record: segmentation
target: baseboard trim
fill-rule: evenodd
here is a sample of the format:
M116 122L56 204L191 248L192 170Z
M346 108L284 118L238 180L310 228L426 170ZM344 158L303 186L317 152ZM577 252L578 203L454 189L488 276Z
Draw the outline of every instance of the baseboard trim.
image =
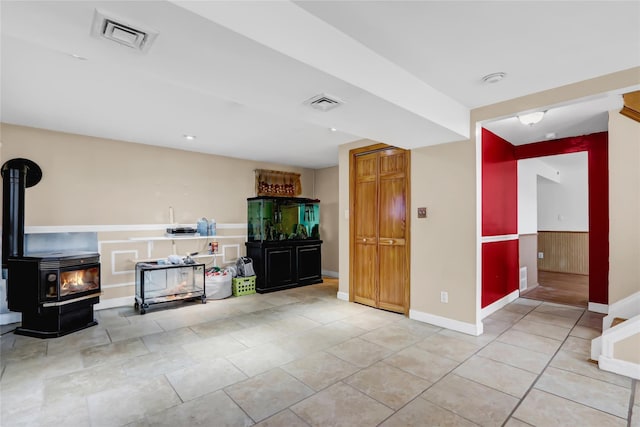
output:
M333 278L337 278L339 277L339 273L334 271L326 270L322 269L321 272L322 275L325 276Z
M337 292L337 298L340 299L338 300L349 301L349 294L345 292L339 292L341 291Z
M588 311L590 311L603 314L608 314L608 305L606 304L588 302Z
M633 378L640 381L640 365L633 363L617 359L613 359L602 355L598 359L598 366L603 370L611 372Z
M415 310L409 310L409 318L415 320L460 332L470 335L477 336L481 335L483 332L483 327L482 323L475 324L463 322L456 320Z
M113 308L118 307L129 306L129 305L133 306L134 300L134 296L130 296L126 297L114 298L102 300L98 304L94 305L94 310L100 310Z
M10 312L6 313L1 313L0 316L0 325L5 325L15 323L20 323L22 319L22 314L17 312Z
M516 300L519 297L520 291L516 290L498 300L486 307L481 310L481 320L499 310L510 303Z

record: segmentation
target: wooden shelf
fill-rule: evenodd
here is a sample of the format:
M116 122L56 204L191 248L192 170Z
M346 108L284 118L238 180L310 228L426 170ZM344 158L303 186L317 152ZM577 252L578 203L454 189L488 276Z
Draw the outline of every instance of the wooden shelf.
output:
M187 240L208 240L231 239L246 239L247 235L225 235L209 236L192 235L188 236L164 236L142 237L130 237L129 240L138 241L164 241Z
M200 254L192 256L190 257L193 259L210 258L214 258L223 256L223 254L219 253L215 253L217 254ZM152 262L157 261L161 259L168 259L165 257L156 257L156 258L134 259L130 259L130 261L135 263L142 262Z
M174 255L175 253L175 241L184 240L200 240L215 241L227 239L241 239L246 241L247 235L234 235L212 236L188 235L190 236L162 236L140 237L130 237L129 240L134 241L144 241L148 242L159 241L172 241L174 244ZM204 258L211 258L224 257L220 251L214 254L199 254L191 257L195 259ZM166 259L166 257L158 257L154 258L150 258L130 259L130 261L135 263L142 262L154 262L162 259Z

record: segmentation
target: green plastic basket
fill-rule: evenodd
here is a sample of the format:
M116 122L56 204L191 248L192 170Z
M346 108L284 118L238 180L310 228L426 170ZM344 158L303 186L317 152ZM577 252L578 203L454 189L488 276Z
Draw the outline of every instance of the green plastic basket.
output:
M251 276L247 277L238 277L232 279L232 290L233 296L240 296L245 295L252 294L256 293L256 276Z

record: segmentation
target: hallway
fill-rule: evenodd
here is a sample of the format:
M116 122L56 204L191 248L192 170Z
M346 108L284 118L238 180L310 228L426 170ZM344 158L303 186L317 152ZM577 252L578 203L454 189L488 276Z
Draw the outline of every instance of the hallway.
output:
M576 274L562 273L543 271L538 271L538 286L528 289L521 293L521 298L523 298L587 308L588 304L589 290L589 276Z

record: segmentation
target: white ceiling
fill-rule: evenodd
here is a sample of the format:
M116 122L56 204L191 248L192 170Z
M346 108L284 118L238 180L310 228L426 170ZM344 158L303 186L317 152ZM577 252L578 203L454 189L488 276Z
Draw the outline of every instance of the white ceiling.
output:
M622 70L640 66L640 2L584 1L555 2L361 1L230 1L41 1L1 1L1 118L3 122L174 148L316 168L337 164L337 146L364 137L408 148L466 139L469 131L470 109ZM619 92L563 106L551 106L541 124L528 128L508 118L485 125L503 138L518 144L542 140L551 131L562 137L606 130L606 112L620 106ZM160 34L146 54L118 44L89 35L95 8L128 24L153 29ZM308 108L303 101L323 92L344 100L343 106L325 113ZM508 74L500 83L483 84L480 77L499 70ZM197 135L196 141L185 141L183 134ZM71 53L87 58L78 61Z

